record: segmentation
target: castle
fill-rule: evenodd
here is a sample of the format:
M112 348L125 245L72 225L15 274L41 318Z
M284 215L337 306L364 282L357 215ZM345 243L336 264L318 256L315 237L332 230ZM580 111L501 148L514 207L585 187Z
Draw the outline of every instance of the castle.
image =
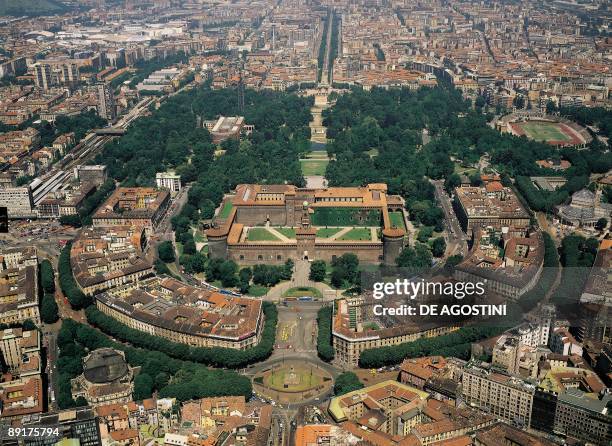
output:
M287 259L324 260L329 262L345 253L354 253L364 263L394 263L404 246L406 232L405 228L404 201L401 197L387 194L387 184L369 184L364 187L334 187L318 189L301 188L291 185L262 185L245 184L237 186L235 194L226 197L215 220L215 226L206 232L208 239L210 257L230 259L242 264L255 264L260 263L277 264L284 263Z

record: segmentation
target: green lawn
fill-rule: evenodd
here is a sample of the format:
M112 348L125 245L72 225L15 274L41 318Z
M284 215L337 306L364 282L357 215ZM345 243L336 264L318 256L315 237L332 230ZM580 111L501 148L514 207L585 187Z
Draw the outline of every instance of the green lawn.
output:
M276 390L289 390L295 392L307 390L320 384L324 381L318 374L311 373L310 369L305 366L300 368L296 367L291 370L284 368L276 370L264 378L264 383L269 387ZM289 377L294 375L297 375L295 382L289 381Z
M571 138L560 129L559 124L555 123L540 121L529 121L520 124L527 137L539 141L569 141Z
M329 162L328 160L310 159L300 160L301 168L303 175L307 176L320 175L320 176L325 175L326 169Z
M311 296L317 298L322 298L322 294L318 289L311 287L294 287L286 291L283 295L283 297L296 297Z
M233 203L232 205L231 201L227 200L224 204L223 207L219 213L218 217L224 219L228 218L233 208Z
M264 286L254 284L250 286L249 290L250 291L246 294L253 297L259 297L263 296L268 292L269 288Z
M316 237L323 238L328 238L339 232L342 228L318 228L316 233Z
M248 230L247 237L247 241L279 241L279 239L269 231L265 228L259 227L253 227Z
M403 214L402 212L389 212L389 216L391 224L392 225L398 228L405 229L405 223L404 219Z
M336 240L351 241L355 240L360 241L371 241L371 233L370 228L354 228L349 231Z
M285 236L286 237L291 239L295 239L296 235L295 228L287 227L275 227L274 229Z
M194 234L194 239L196 243L200 243L208 241L207 240L207 238L198 230L196 230Z

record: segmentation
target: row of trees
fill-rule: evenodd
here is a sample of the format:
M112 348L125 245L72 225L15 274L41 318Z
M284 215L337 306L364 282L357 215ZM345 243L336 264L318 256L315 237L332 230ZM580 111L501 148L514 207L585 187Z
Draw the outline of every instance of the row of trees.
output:
M317 318L318 333L317 338L317 352L319 357L328 363L334 359L335 354L332 342L332 329L333 307L329 306L325 306L318 311Z
M433 355L452 356L464 359L469 359L470 355L471 343L500 334L509 327L480 325L461 328L453 333L433 338L421 338L413 342L402 343L398 345L364 350L361 354L359 360L359 366L363 368L377 368L401 363L405 359Z
M216 347L211 348L197 347L192 347L185 344L176 343L160 337L144 333L138 330L132 329L99 311L95 306L91 306L86 309L86 314L88 322L109 335L135 346L161 352L171 357L183 359L215 367L234 368L240 368L253 363L259 362L269 357L272 352L275 340L275 335L278 316L276 306L268 302L263 302L263 311L265 322L260 340L257 346L244 350Z
M51 263L48 259L44 259L40 264L40 285L43 292L44 293L41 302L40 313L42 321L46 323L55 323L59 318L58 307L54 297L55 289L55 275L53 267Z
M139 375L135 377L134 399L138 401L152 396L153 392L158 392L158 397L172 397L181 402L193 399L226 395L242 395L249 399L253 391L249 379L231 371L209 369L193 362L176 359L162 352L133 347L112 341L99 331L86 325L68 319L63 321L62 327L58 336L58 344L60 351L58 362L59 381L58 404L63 409L86 404L84 399L73 401L70 391L70 379L82 374L82 359L88 351L104 347L111 347L125 352L127 362L132 366L141 368Z
M61 251L58 262L58 268L60 288L68 300L72 308L76 310L88 307L92 302L91 297L84 294L78 286L74 278L71 266L70 253L72 244L70 241Z

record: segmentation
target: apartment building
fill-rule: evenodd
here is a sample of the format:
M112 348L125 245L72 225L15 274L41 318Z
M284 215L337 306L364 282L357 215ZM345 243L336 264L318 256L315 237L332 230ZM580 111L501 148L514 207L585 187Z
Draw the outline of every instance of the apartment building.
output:
M526 427L530 425L534 391L535 386L520 378L511 375L503 371L496 369L485 363L471 362L464 368L462 379L462 395L465 402L471 406L480 408L512 424Z

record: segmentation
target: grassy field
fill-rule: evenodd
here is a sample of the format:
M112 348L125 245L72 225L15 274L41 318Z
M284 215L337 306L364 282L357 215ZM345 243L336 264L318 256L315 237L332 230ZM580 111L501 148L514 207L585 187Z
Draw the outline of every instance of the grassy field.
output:
M328 207L324 208L316 208L311 217L311 221L314 226L380 226L380 211L376 210L372 210L362 211L356 208L345 208Z
M257 227L253 227L248 230L247 237L247 241L279 241L279 239L269 231L265 228Z
M283 297L296 297L311 296L317 298L321 298L322 296L321 292L318 289L310 287L294 287L286 291L283 295Z
M316 233L316 237L323 238L328 238L339 232L342 228L318 228Z
M287 227L275 227L274 229L285 236L286 237L291 239L295 239L296 235L295 228Z
M309 159L305 160L300 160L301 169L304 176L312 176L317 175L321 176L325 175L326 169L329 162L328 160Z
M571 137L567 135L560 129L558 124L556 123L540 121L530 121L519 124L524 131L527 137L539 141L567 141L571 140Z
M233 204L229 200L224 202L224 204L218 215L218 217L224 219L228 218L233 208Z
M282 368L273 372L264 378L264 384L271 388L278 390L301 391L307 390L323 383L323 381L321 377L317 375L315 370L311 375L310 368L305 366L303 367L295 367L294 372L297 376L295 384L288 384L286 388L285 385L290 379L289 377L292 372L289 368Z
M405 224L404 217L402 212L389 212L389 216L391 224L396 227L398 228L405 229Z
M349 241L371 241L371 232L370 228L354 228L349 231L336 240Z
M254 284L250 286L249 290L250 291L246 294L253 297L259 297L263 296L268 292L269 288L264 286Z

